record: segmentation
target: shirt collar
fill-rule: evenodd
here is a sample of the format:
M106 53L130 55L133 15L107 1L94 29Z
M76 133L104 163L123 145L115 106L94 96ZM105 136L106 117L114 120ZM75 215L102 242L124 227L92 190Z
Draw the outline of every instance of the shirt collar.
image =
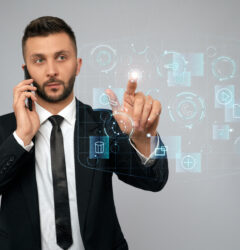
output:
M58 113L58 115L62 116L66 121L72 125L74 125L75 120L76 116L76 101L75 96L70 104L69 104ZM48 111L44 108L35 102L36 110L39 116L40 124L41 126L50 116L54 115Z

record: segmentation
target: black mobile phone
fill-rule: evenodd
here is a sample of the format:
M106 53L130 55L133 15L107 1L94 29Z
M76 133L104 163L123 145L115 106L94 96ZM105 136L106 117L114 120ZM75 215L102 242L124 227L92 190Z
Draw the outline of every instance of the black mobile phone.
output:
M31 77L29 73L26 64L24 67L25 80L30 79L31 79ZM27 107L28 107L31 112L32 110L32 99L31 98L27 98ZM32 92L30 90L27 91Z

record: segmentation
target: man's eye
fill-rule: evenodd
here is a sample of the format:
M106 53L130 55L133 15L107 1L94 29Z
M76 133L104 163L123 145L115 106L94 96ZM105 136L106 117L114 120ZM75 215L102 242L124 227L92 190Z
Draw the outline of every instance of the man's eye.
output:
M66 59L65 55L61 55L57 58L61 58L59 59L62 60Z
M36 59L35 61L36 63L40 63L44 60L42 59Z

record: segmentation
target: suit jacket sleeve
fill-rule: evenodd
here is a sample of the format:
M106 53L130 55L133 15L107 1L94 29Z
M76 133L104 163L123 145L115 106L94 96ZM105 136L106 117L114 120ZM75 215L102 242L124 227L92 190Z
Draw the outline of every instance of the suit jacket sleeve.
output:
M167 181L168 177L168 163L167 156L160 158L156 159L153 165L146 167L142 162L137 153L130 143L127 136L119 138L116 139L118 146L118 152L115 154L110 156L110 165L114 166L115 172L120 180L135 187L155 192L161 190L165 185ZM164 146L162 142L159 136L159 142L160 146ZM115 141L111 142L115 144Z
M15 120L11 118L15 116L11 115L5 116L0 117L0 195L11 185L18 174L21 170L21 169L25 167L25 161L27 161L31 154L32 151L28 152L18 143L13 135L13 131L15 130Z

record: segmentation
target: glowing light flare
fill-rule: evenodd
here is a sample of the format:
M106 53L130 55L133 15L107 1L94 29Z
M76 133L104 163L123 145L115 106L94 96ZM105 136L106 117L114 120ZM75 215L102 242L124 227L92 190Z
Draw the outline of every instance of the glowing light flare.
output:
M128 74L128 79L134 82L140 80L142 77L142 72L140 70L136 69L133 69L129 71Z

